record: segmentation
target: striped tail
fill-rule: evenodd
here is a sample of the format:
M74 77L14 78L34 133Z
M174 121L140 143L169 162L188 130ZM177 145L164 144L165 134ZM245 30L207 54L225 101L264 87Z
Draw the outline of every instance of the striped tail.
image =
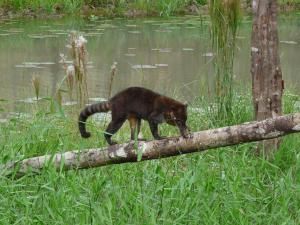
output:
M78 120L79 129L80 133L83 138L87 138L91 136L90 132L87 132L86 129L86 121L88 117L96 113L103 112L108 112L111 108L109 101L104 101L106 102L102 102L90 105L84 108L81 112L79 116L79 122Z

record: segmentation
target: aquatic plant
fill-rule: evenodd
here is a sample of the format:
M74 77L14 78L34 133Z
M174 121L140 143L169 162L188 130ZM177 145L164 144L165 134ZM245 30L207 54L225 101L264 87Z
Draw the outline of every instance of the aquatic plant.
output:
M232 0L228 1L218 0L210 0L211 33L212 46L215 52L214 63L215 72L216 78L215 86L216 104L217 115L225 124L229 121L232 116L233 74L233 64L236 38L236 34L240 17L240 0Z
M38 76L35 74L34 74L31 81L32 81L32 84L35 92L36 100L39 100L40 88L40 80L39 76Z
M112 66L111 67L110 79L108 93L108 98L109 98L111 97L112 89L114 78L116 74L117 68L117 62L114 62Z
M74 83L76 87L77 104L81 107L88 103L88 99L87 76L87 51L85 45L87 41L83 36L74 31L70 33L67 48L69 48L71 53L72 60L71 64L67 64L67 58L64 54L60 54L61 60L60 62L62 63L65 70L66 74L61 83L59 86L59 90L65 80L68 90L68 92L71 102L73 98Z
M66 69L66 81L68 89L69 97L71 102L73 100L73 96L74 84L75 70L74 65L68 65Z

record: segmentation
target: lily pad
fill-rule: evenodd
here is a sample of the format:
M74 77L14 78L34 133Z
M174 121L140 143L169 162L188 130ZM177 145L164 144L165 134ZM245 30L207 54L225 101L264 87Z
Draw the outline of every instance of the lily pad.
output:
M158 66L148 65L133 65L132 68L135 69L156 69L157 67Z

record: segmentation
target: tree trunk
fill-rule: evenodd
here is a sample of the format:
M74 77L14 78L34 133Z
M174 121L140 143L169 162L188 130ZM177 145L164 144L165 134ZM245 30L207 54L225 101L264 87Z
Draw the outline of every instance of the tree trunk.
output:
M253 15L253 23L251 51L252 64L251 68L252 80L253 104L254 104L255 120L259 121L268 118L274 118L282 114L282 101L283 85L282 74L280 66L280 61L278 51L277 13L277 0L252 0ZM273 140L263 141L261 145L258 146L258 152L264 154L268 157L272 157L274 151L278 149L279 142L277 138Z
M115 164L138 161L156 159L195 152L199 152L208 149L239 144L243 143L275 138L295 132L300 132L300 113L297 113L256 122L247 123L240 125L233 126L203 131L193 133L193 137L186 139L179 137L175 137L161 140L145 142L140 142L135 145L133 142L100 149L90 149L78 151L72 151L50 155L41 156L27 159L17 162L11 162L4 165L0 165L0 175L17 177L21 177L29 172L37 173L45 167L52 165L57 170L83 169L87 168L104 166L110 164Z

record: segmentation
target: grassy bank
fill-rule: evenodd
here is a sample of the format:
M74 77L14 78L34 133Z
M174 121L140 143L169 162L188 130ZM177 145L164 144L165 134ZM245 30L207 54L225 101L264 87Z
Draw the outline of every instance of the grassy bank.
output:
M266 161L253 154L253 144L244 144L205 152L146 162L110 166L82 171L56 172L50 167L44 170L40 176L26 176L18 181L0 177L0 224L231 224L300 224L300 170L299 151L300 141L299 134L284 137L280 150L273 161ZM77 129L77 111L64 109L58 113L53 113L43 105L37 105L31 110L35 113L31 119L13 118L7 123L0 124L0 163L43 154L106 145L102 133L103 127L91 121L88 126L94 135L91 139L85 140L80 138ZM209 104L200 98L190 109L188 123L193 131L226 125L221 121L215 120ZM234 96L232 124L239 123L250 120L252 115L251 96ZM286 95L284 101L285 113L294 111L294 104L299 101L299 96ZM115 137L120 143L129 139L129 128L125 126ZM178 135L177 130L166 125L161 128L162 135ZM146 138L151 138L148 126L143 123L143 133Z
M197 0L193 1L189 0L159 0L155 1L141 0L63 0L46 0L42 1L38 0L0 0L0 6L1 8L15 12L40 13L44 12L47 13L72 13L97 14L107 16L144 16L148 15L167 16L174 14L182 14L189 11L196 12L198 6L205 5L208 0Z
M30 16L35 17L56 14L60 15L65 14L73 14L73 13L89 15L114 16L124 16L128 17L143 16L166 16L184 14L197 14L202 11L207 12L207 6L208 0L157 0L153 1L145 0L42 0L0 0L0 16L9 16L13 15L18 16ZM279 0L279 4L283 10L292 10L299 9L300 4L300 0ZM250 1L247 0L243 1L243 7L249 8ZM204 6L204 10L200 9Z

